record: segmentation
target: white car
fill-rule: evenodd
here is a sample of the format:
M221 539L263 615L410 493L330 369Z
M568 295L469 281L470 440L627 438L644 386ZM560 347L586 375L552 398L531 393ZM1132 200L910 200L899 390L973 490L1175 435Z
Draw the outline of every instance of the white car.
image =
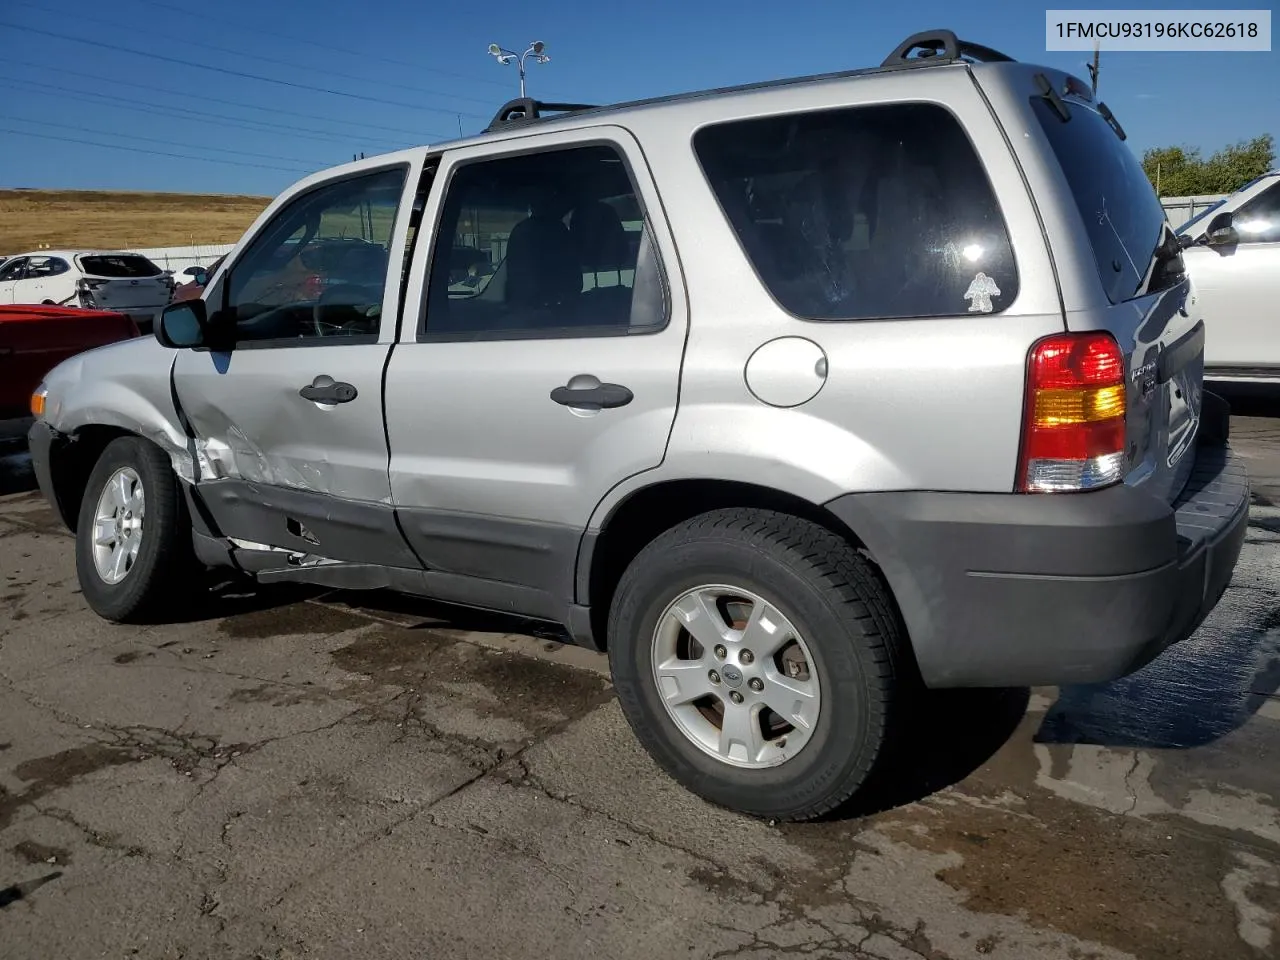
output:
M136 253L105 251L39 251L15 255L0 265L0 304L54 304L113 311L129 315L143 332L150 330L155 319L172 298L173 279L148 258Z
M1185 265L1194 289L1191 307L1205 323L1205 379L1219 381L1280 382L1280 171L1273 171L1255 180L1177 229Z

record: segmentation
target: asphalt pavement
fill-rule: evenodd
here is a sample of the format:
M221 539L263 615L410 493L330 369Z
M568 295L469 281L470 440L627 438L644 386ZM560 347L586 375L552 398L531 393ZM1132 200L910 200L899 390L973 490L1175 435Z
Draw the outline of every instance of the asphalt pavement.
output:
M228 582L181 623L141 629L108 625L88 611L76 587L71 540L33 490L28 462L18 446L0 458L0 956L6 959L151 958L749 958L1224 960L1280 956L1280 418L1242 401L1232 441L1249 459L1255 494L1248 540L1228 594L1196 635L1126 680L1092 687L936 694L926 700L898 769L868 799L829 822L790 826L752 820L706 805L665 778L638 747L615 705L602 657L530 633L526 624L389 596L254 589Z

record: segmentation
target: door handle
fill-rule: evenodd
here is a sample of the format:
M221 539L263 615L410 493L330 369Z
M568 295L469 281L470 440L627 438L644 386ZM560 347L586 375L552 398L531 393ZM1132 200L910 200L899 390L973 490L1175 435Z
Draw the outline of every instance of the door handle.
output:
M299 396L313 402L330 405L349 402L357 398L358 392L354 385L344 382L334 382L330 378L322 376L317 378L312 384L302 387L299 391Z
M613 408L623 406L631 402L633 398L633 392L623 385L608 383L602 383L592 387L574 388L567 386L560 386L551 391L550 396L553 401L562 405L575 407L580 406L592 406L602 408Z

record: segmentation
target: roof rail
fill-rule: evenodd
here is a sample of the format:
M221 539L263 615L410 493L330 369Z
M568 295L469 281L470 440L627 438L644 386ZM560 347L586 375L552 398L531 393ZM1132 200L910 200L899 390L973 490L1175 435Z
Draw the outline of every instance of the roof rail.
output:
M881 64L882 69L917 67L943 63L952 63L966 58L982 62L1012 62L1013 58L991 48L959 39L952 30L939 29L917 33L904 40ZM911 56L913 51L919 51L915 56Z
M542 102L526 97L509 100L497 113L484 132L492 132L510 123L539 119L547 112L573 112L589 109L593 109L595 105Z

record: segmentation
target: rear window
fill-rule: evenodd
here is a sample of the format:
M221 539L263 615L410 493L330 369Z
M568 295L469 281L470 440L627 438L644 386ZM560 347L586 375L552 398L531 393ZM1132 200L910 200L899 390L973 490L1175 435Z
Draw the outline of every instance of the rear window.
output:
M1133 298L1141 290L1154 253L1161 240L1167 221L1165 212L1136 156L1094 107L1075 100L1067 101L1071 119L1064 122L1043 97L1032 98L1034 111L1058 161L1088 233L1099 276L1110 302L1117 303Z
M779 304L794 316L816 320L841 320L939 317L1003 311L1017 297L1018 277L1010 239L990 182L964 130L949 111L934 104L904 103L830 110L723 123L703 128L694 136L694 148L712 188L758 276Z
M100 277L139 278L152 277L162 274L161 269L146 257L139 255L88 255L79 257L80 265L86 274Z

